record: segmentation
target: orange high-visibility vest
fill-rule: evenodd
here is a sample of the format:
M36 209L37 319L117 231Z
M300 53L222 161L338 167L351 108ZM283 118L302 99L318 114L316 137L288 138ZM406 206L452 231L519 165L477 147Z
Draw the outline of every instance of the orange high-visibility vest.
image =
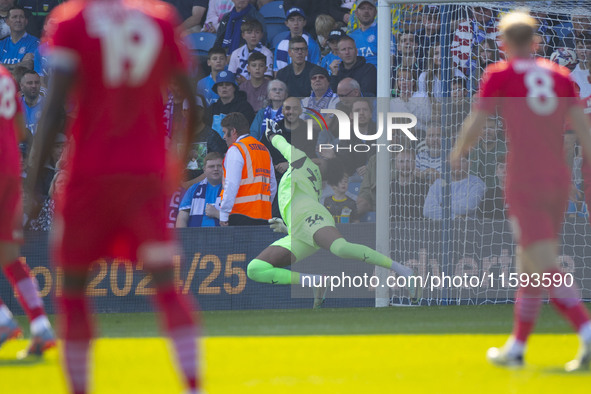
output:
M231 214L241 214L256 219L270 219L272 214L271 189L271 157L266 147L252 136L247 136L232 144L238 148L244 160L244 165L242 171L242 178L234 203ZM224 165L224 178L226 178L226 169Z

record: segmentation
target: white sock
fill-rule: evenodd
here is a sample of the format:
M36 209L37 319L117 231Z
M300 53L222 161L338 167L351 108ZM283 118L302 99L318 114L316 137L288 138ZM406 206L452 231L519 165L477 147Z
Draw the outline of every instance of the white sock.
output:
M43 316L39 316L31 321L30 326L32 335L38 335L44 330L51 327L50 323L48 319L45 315L41 315Z
M0 325L4 325L8 324L9 321L12 320L13 316L11 312L5 304L3 304L0 308Z
M580 339L583 343L591 343L591 321L588 321L582 325L578 332Z
M511 336L508 340L506 344L507 354L510 356L514 356L523 355L526 346L525 342L519 341L515 339L515 338Z
M323 287L322 275L306 274L300 274L300 286L303 287Z
M407 277L413 274L413 270L412 269L392 260L391 270L395 271L398 274L402 276Z

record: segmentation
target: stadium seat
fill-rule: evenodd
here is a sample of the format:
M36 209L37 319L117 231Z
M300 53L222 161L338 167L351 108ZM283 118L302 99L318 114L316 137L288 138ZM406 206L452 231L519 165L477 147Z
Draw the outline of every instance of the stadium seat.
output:
M216 35L212 33L202 32L196 32L198 33L193 33L186 36L185 40L190 50L195 52L199 55L207 55L208 51L212 48L214 44L216 39Z
M283 1L273 1L264 5L260 8L259 12L264 18L267 25L270 23L283 23L285 20L285 11L283 7Z
M287 37L287 35L282 33L289 31L287 27L283 24L267 24L267 35L270 39L270 49L274 50L276 48L280 41Z

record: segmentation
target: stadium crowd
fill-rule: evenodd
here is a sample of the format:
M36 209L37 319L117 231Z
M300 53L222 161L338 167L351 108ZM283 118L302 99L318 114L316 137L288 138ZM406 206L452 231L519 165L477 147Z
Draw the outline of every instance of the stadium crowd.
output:
M287 140L314 159L341 157L348 173L338 184L327 185L323 193L324 203L338 222L371 221L376 199L376 161L372 151L364 153L318 149L320 144L338 145L338 123L334 117L326 117L328 127L318 128L314 121L313 139L307 138L308 121L315 110L338 109L348 115L360 134L372 135L376 129L377 51L376 0L279 1L257 0L170 0L182 18L177 30L191 50L199 116L194 144L183 183L170 200L170 227L230 225L239 205L239 214L248 217L248 204L257 205L253 218L262 223L279 214L272 184L280 180L288 164L263 137L267 118L277 121ZM396 219L441 219L441 177L446 167L441 158L441 141L454 136L467 113L485 67L503 57L497 25L502 10L458 5L447 10L451 22L450 53L442 53L441 25L444 11L439 5L397 7L392 13L392 41L379 47L389 48L392 59L391 110L416 114L418 144L400 140L405 152L393 156L392 198ZM20 88L30 142L20 145L25 178L31 139L36 131L51 73L44 42L39 40L46 15L61 1L52 1L43 9L30 0L0 0L0 62L8 67ZM451 175L452 217L504 218L504 159L506 151L503 121L501 117L490 117L485 134L466 162ZM571 15L534 12L538 25L538 54L568 67L582 99L591 95L591 12L580 13L573 6ZM35 189L37 195L25 195L25 204L34 215L24 218L26 229L49 230L54 200L66 175L61 164L68 153L67 137L62 134L56 143L53 152ZM241 203L250 197L243 187L249 167L255 169L265 161L251 148L240 148L240 141L249 138L267 147L272 165L267 194L260 201ZM588 215L582 191L581 154L566 134L570 146L568 158L574 174L568 217L583 217ZM184 125L187 107L176 86L169 86L163 117L170 136L173 130ZM443 64L451 65L451 84L443 84ZM200 48L190 44L197 38L209 37L209 47ZM63 122L76 115L76 107L64 108ZM226 194L229 176L239 183ZM354 134L352 143L366 142ZM233 224L254 224L240 219ZM171 141L169 149L177 149Z

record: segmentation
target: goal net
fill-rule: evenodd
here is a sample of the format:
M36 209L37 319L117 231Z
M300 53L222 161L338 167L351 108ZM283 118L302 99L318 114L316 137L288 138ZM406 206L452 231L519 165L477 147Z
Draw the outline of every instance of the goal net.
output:
M399 4L390 6L391 34L395 37L395 51L389 68L378 67L378 81L390 80L389 107L417 115L417 144L406 144L405 152L388 156L377 172L390 175L389 193L377 194L378 247L398 261L414 268L418 282L422 281L422 294L412 301L405 289L376 289L376 307L391 304L471 304L512 302L519 278L515 265L515 246L503 196L506 145L503 119L499 116L489 117L482 137L464 165L468 174L462 187L456 189L454 176L447 163L447 157L462 121L469 112L472 99L476 93L485 67L503 57L497 25L502 14L519 7L529 9L539 23L537 55L554 60L570 68L582 98L591 95L591 85L587 62L591 62L591 5L586 1L532 1L528 2L498 2ZM561 236L560 262L565 273L569 273L580 288L583 299L591 301L591 229L588 224L588 208L584 202L580 151L573 141L567 156L572 166L573 189ZM390 275L383 269L379 275Z

